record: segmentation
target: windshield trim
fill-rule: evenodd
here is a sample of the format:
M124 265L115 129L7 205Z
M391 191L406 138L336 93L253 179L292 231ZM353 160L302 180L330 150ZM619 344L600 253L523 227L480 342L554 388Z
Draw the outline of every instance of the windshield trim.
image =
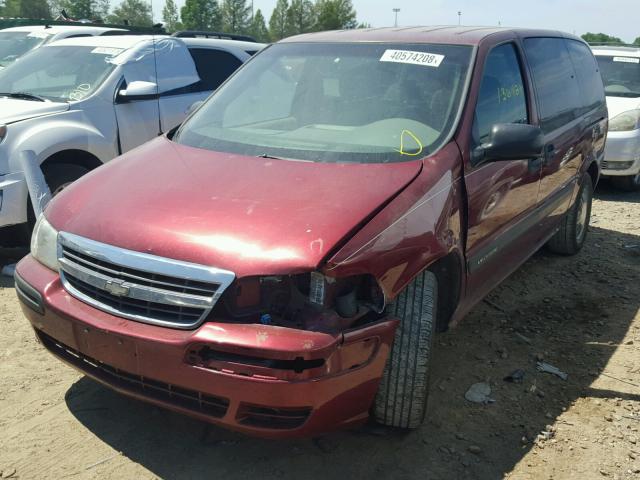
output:
M447 135L443 136L437 148L427 151L424 156L419 157L418 160L422 161L435 155L448 145L458 132L460 123L464 113L467 102L475 68L478 50L478 45L472 44L462 44L431 42L401 42L401 44L415 44L451 46L456 47L462 46L470 49L467 72L462 85L456 113L448 130ZM267 46L251 57L220 85L216 90L220 90L234 77L251 62L255 60L259 55L275 45L279 43L292 44L324 44L341 45L378 44L382 45L395 43L390 41L317 42L277 42ZM178 142L182 132L185 126L201 107L207 103L208 98L202 105L190 113L177 128L173 131L171 135L166 135L167 139L179 145L184 145ZM279 157L278 160L289 161L302 161L306 162L310 160L293 158ZM402 163L410 161L417 161L414 157L395 163ZM363 166L368 162L362 162Z

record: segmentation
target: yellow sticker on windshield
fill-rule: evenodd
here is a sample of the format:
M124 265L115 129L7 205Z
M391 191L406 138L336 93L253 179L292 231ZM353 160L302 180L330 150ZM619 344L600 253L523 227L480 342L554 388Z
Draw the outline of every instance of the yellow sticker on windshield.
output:
M421 154L423 150L423 146L421 142L415 134L409 130L405 130L402 131L400 139L400 149L396 151L402 155L413 156L417 156ZM405 139L407 135L415 142L417 149L411 149L417 151L405 151Z

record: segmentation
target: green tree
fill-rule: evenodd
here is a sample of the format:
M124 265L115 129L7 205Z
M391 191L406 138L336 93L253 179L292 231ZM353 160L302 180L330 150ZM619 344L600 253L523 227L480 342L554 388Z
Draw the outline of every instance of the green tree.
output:
M110 11L110 0L97 0L95 4L95 9L93 19L96 18L106 22L108 18Z
M316 10L317 22L316 29L320 31L325 30L348 29L357 27L356 12L353 7L351 0L318 0L315 6Z
M634 40L633 44L636 45L640 46L640 37L638 37Z
M104 13L104 6L97 0L52 0L51 7L56 17L63 9L71 18L78 19L88 19L92 20L96 18L105 18L101 15Z
M221 18L220 11L217 0L187 0L181 10L181 16L182 22L185 28L191 30L212 30L216 31L221 29Z
M123 0L113 11L108 18L109 23L123 23L128 22L129 25L138 26L151 26L153 23L150 4L144 0Z
M589 32L582 35L582 39L589 43L603 43L623 45L624 43L620 38L612 36L602 33L593 33Z
M51 18L51 13L48 4L46 0L21 0L21 16L25 18L43 18L47 19Z
M223 30L229 33L244 33L248 30L251 19L251 7L247 5L246 0L223 0L221 10Z
M345 28L355 28L358 24L356 21L356 13L350 0L318 0L316 4L317 30L341 30Z
M162 11L162 18L164 22L164 26L167 31L171 33L182 29L182 25L179 18L179 14L177 6L174 0L166 0L165 4Z
M269 31L271 40L276 41L288 36L287 25L287 13L289 6L287 0L278 0L269 21Z
M269 42L269 32L266 26L266 22L264 16L259 8L255 13L253 18L250 23L248 31L249 35L253 37L259 42Z
M316 22L314 4L309 0L292 0L287 12L286 21L286 30L288 35L291 35L305 33L313 31Z
M47 19L51 18L51 13L49 5L46 0L5 0L2 10L2 15L8 17L16 17L36 19Z

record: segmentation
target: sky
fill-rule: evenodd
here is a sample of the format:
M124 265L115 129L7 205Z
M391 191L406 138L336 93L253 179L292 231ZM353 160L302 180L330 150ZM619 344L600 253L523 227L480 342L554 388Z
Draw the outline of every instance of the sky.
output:
M366 22L375 27L393 26L394 22L393 8L399 8L398 26L458 24L458 11L463 25L495 25L546 28L559 30L580 35L588 31L607 33L618 37L630 43L640 35L640 0L451 0L352 0L359 22ZM268 21L277 0L253 0L255 10L260 8ZM159 21L164 0L153 0L154 18ZM184 5L184 0L176 0L179 6Z

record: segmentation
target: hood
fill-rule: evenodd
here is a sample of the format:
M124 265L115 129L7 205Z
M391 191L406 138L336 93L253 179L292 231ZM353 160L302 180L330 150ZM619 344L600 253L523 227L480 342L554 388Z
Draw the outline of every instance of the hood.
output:
M39 116L67 111L69 108L69 103L49 102L45 102L5 98L0 98L0 124L8 124L27 119Z
M620 114L627 111L635 109L640 109L640 98L617 97L611 96L607 96L606 99L608 110L609 120Z
M417 160L391 164L337 164L268 159L215 152L179 145L160 137L94 171L65 190L52 201L46 215L56 229L132 250L231 270L239 277L254 275L299 273L317 268L324 258L390 198L412 181L421 170L422 162Z

